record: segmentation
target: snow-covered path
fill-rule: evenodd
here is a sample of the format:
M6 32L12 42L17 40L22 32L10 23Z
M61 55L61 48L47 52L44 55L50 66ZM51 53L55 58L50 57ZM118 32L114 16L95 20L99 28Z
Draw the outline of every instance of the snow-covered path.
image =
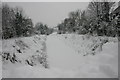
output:
M79 55L76 55L75 51L69 47L67 46L60 40L59 39L57 36L51 35L52 36L48 36L47 41L46 45L47 43L48 60L51 67L56 67L64 69L74 69L78 66L79 66L78 60L80 60L80 59Z
M110 45L109 44L104 48L105 50L102 51L102 53L95 56L89 55L90 56L85 56L85 57L81 55L76 53L73 49L68 46L64 44L65 43L61 41L59 37L54 34L47 37L47 43L46 41L47 47L47 51L49 64L51 68L56 68L60 71L61 70L65 72L70 71L71 73L69 74L68 72L68 75L72 74L71 75L74 77L80 77L85 78L85 77L89 78L98 77L96 78L111 77L117 77L117 76L118 67L117 62L118 64L117 59L118 61L117 57L118 55L117 50L117 46L115 45L111 46L112 42ZM108 51L109 49L110 48L115 50L112 53L112 51L108 53ZM108 49L108 47L107 46L109 46L109 47Z

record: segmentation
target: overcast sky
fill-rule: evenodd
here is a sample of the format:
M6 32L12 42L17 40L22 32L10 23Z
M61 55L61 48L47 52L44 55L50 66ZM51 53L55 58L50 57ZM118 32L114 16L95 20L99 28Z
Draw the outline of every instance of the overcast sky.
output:
M11 2L7 3L7 4L13 7L17 6L22 7L24 11L27 16L31 17L31 20L32 18L34 24L38 22L41 22L48 25L48 26L53 27L55 26L63 20L64 20L64 18L68 17L68 13L72 11L79 10L77 9L82 9L82 10L86 8L88 4L88 2Z

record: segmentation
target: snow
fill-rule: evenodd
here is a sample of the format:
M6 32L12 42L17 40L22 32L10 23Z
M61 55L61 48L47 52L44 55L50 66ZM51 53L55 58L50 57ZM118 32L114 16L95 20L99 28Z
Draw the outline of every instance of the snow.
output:
M87 78L91 78L95 77L100 78L105 77L109 78L110 77L117 77L118 71L118 48L117 44L119 43L109 42L111 43L106 43L103 47L103 51L98 54L94 56L90 55L86 56L85 57L77 53L76 53L74 49L67 45L62 41L63 39L63 38L59 36L61 35L54 36L56 35L52 35L48 37L47 48L48 46L47 52L48 50L48 60L51 67L56 67L60 69L64 69L64 71L69 70L67 71L72 71L73 77ZM70 35L66 36L69 37L70 37ZM83 43L87 43L89 42L85 42ZM80 45L80 43L77 44ZM75 36L74 39L75 41ZM64 34L63 36L65 36ZM74 45L76 45L75 43ZM67 75L66 77L68 77Z
M21 65L25 66L25 65L29 66L27 65L31 66L29 65L33 66L37 66L44 67L42 66L46 67L47 63L46 56L47 58L46 53L46 46L45 44L46 36L42 36L36 35L37 36L25 37L17 38L5 40L4 39L2 43L3 43L2 49L3 48L2 52L3 62L3 77L7 75L7 73L9 73L10 72L12 67L13 67L13 70L17 68L17 67L14 66L18 66L16 65L20 64L18 67L20 66L21 68ZM10 66L8 65L14 65L11 67L7 67L5 66Z
M87 54L89 55L83 56L85 52L91 51L90 45L95 44L96 40L97 40L97 45L100 42L98 37L91 37L83 35L70 34L60 35L56 34L52 34L48 36L47 35L46 46L47 50L43 50L47 52L47 59L49 66L49 68L44 68L44 67L39 65L33 66L28 65L19 63L14 63L14 64L9 62L5 64L3 64L3 74L2 76L6 78L117 78L118 76L118 41L114 38L109 38L101 37L104 39L108 39L108 42L103 44L102 47L102 51L96 50L95 55ZM24 59L29 57L26 57L32 55L33 55L34 51L35 51L38 49L42 48L43 42L46 38L42 37L43 41L37 39L41 36L36 35L38 36L29 37L20 39L27 44L30 49L25 49L24 54ZM9 46L14 44L14 39L12 40L5 41L8 43L6 44L7 47L9 43ZM35 41L38 43L37 45L35 42ZM11 41L11 43L8 42ZM13 51L12 48L11 51ZM13 40L13 44L12 42Z
M38 36L31 36L33 37L28 37L15 39L7 40L3 40L3 47L2 45L3 49L3 53L10 53L10 56L13 56L14 53L18 61L23 62L21 63L25 63L25 60L32 57L34 54L34 56L37 55L41 55L43 52L42 48L43 50L44 46L43 46L45 39L44 41L44 37L43 39L41 35L40 37Z
M116 9L118 8L119 4L119 2L115 2L110 9L109 13L111 13Z

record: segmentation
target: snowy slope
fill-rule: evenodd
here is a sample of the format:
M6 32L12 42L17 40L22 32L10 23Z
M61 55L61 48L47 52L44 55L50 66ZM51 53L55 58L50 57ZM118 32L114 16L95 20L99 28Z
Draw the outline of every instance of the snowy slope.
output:
M27 37L13 39L3 40L2 43L2 53L3 69L3 78L5 74L6 75L5 71L6 73L7 69L8 71L16 68L16 66L22 66L26 65L33 66L39 65L39 66L47 68L48 67L47 62L46 47L45 40L46 42L46 36L41 36L35 35L37 36Z
M67 45L76 51L76 53L80 54L85 56L89 54L93 54L93 55L97 53L102 51L103 48L101 47L105 44L111 42L118 42L118 40L115 36L115 38L109 37L100 37L102 36L96 37L88 35L84 35L70 34L64 34L62 35L58 35L58 39L59 38Z

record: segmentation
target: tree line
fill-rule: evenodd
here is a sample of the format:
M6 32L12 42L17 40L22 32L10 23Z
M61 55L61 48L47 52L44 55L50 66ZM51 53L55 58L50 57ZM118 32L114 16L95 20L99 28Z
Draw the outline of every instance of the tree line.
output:
M104 0L101 2L97 2L95 1L89 2L89 4L86 10L79 10L73 11L69 13L68 18L65 18L61 23L56 26L58 29L58 31L56 31L60 34L71 33L83 34L87 34L101 36L113 36L111 37L119 36L120 28L119 29L120 19L120 13L115 14L111 13L110 14L111 9L115 2L108 2ZM47 25L40 22L39 22L34 25L32 19L26 15L23 9L19 7L17 7L13 8L7 5L8 4L3 4L0 8L2 12L2 16L1 14L0 17L2 17L2 39L6 39L27 36L36 35L34 34L48 35L55 31L53 28L49 28Z
M119 36L119 34L120 30L118 29L119 27L120 13L114 14L110 13L110 11L115 2L108 2L104 0L101 2L97 2L95 1L89 2L89 4L86 10L77 10L69 13L68 18L65 18L61 23L57 25L58 29L58 33L60 34L69 33L87 34L101 36L113 36L111 37ZM117 15L117 19L116 17Z
M34 27L34 25L31 18L26 15L25 14L22 8L18 7L13 8L7 5L8 4L3 4L1 10L2 8L2 16L1 14L2 18L2 39L7 39L11 38L22 37L31 36L37 34L41 34L48 35L52 33L53 29L48 27L47 25L40 22L36 23Z

